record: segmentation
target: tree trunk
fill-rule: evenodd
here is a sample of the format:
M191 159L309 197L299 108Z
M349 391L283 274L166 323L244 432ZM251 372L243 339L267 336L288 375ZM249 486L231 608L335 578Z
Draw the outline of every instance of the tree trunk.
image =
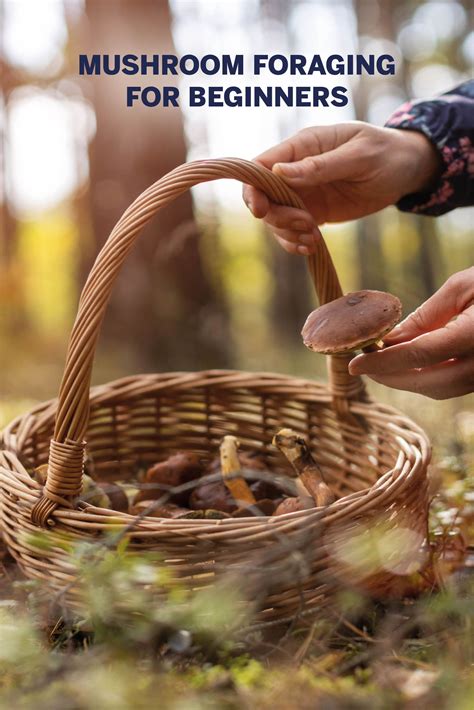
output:
M295 333L298 333L310 310L315 307L314 296L308 277L308 272L304 258L289 255L273 243L271 247L271 261L275 284L272 297L271 312L273 327L276 336L280 338L283 344L295 342ZM262 22L264 26L268 23L268 29L274 33L277 25L280 30L279 42L289 54L297 50L291 40L291 36L288 32L291 4L284 0L260 0ZM287 138L287 128L283 125L281 139ZM263 145L262 149L269 147Z
M3 0L0 1L0 102L3 107L3 119L0 126L0 183L2 191L0 199L0 300L5 299L5 307L0 308L0 326L8 336L25 326L27 320L24 308L23 289L23 284L18 277L17 256L17 224L9 205L6 192L7 172L7 153L9 116L10 106L9 102L11 93L20 83L19 73L7 62L4 46L5 7Z
M106 336L111 344L121 344L123 352L139 367L174 368L188 366L191 352L194 367L225 365L227 361L222 307L216 304L216 295L207 280L199 248L199 237L190 194L185 194L157 216L138 239L115 289L104 327ZM126 108L126 86L170 85L174 77L124 75L89 77L83 91L91 89L94 93L90 97L96 111L97 131L90 157L90 198L95 239L94 254L101 247L118 218L138 194L163 175L187 159L182 116L179 108L146 107L137 102L133 108ZM124 54L131 51L137 54L174 53L168 2L152 0L116 0L113 4L99 0L87 0L81 52L105 54ZM93 256L88 253L86 268L90 268Z
M380 223L378 215L373 215L357 221L357 248L359 265L360 287L387 290L386 269L379 234ZM357 20L357 33L359 37L372 34L374 28L373 23L379 12L383 3L364 0L355 0L355 9ZM354 99L357 120L367 121L370 98L369 88L374 80L371 76L362 75Z

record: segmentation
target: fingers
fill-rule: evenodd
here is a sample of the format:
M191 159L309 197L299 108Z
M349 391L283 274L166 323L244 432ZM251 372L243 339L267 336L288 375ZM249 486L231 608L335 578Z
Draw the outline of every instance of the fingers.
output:
M304 234L284 229L274 229L272 230L275 237L279 243L288 253L293 254L309 255L315 252L317 243L321 239L321 235L318 229L314 228L312 233Z
M304 233L311 233L315 227L314 222L310 215L304 210L285 206L281 206L270 204L269 208L265 216L265 220L267 224L275 229L286 229L303 234Z
M316 152L320 152L321 143L312 137L315 130L320 130L323 134L327 135L329 131L333 131L331 127L323 127L320 129L307 129L296 134L290 138L264 152L255 158L254 162L271 170L276 162L290 162L296 160L300 160L306 156ZM264 193L246 184L243 189L243 198L245 203L256 218L264 218L270 204L269 200Z
M338 145L343 145L361 130L360 125L354 122L332 126L321 126L304 129L288 139L264 152L255 158L255 162L271 170L277 165L275 171L286 177L285 172L287 168L291 171L291 164L299 165L306 157L310 162L304 166L310 172L309 167L313 166L313 172L318 170L321 164L317 162L313 163L316 157L334 150ZM261 192L250 186L243 186L243 198L252 213L258 218L265 217L269 204L268 198ZM329 163L331 167L334 161L330 157ZM295 176L289 175L289 182ZM342 164L341 159L337 162Z
M244 185L242 193L243 199L250 212L257 218L264 218L266 215L270 207L270 201L266 195L261 191L249 185Z
M314 252L314 247L306 246L295 241L291 241L282 237L275 235L275 239L286 252L293 255L299 255L308 256Z
M420 335L444 326L456 315L464 310L469 302L474 298L474 266L454 275L447 280L439 290L395 328L391 332L384 340L387 345L391 345L413 339Z
M305 210L271 203L265 195L254 188L246 186L243 193L245 202L255 217L263 219L287 253L307 255L314 253L316 244L321 235L312 218Z
M255 162L271 170L274 164L279 161L288 162L299 159L309 154L310 147L300 140L300 132L291 137L263 152L254 159Z
M411 370L400 373L384 375L368 375L375 381L386 386L397 389L414 392L435 399L445 399L469 394L474 391L474 355L464 359L454 360L419 370Z
M294 135L257 156L256 162L270 169L277 163L290 163L301 160L308 156L316 155L333 149L338 145L344 143L361 130L360 125L355 122L330 126L317 126L304 129Z
M349 123L336 126L317 127L304 130L258 156L254 161L283 176L288 183L304 195L304 188L311 188L311 212L317 223L323 223L327 215L327 205L323 195L318 194L318 184L353 176L361 169L360 151L347 146L349 141L362 130L358 123ZM319 232L314 231L314 224L307 213L296 209L273 205L264 193L246 184L243 189L243 200L255 217L264 219L286 251L293 253L309 254L314 252L314 238L318 238ZM299 248L294 248L295 242Z
M453 276L427 301L384 339L388 347L381 351L357 356L349 363L349 370L352 375L366 374L377 382L393 388L411 391L437 399L460 396L474 391L474 267Z
M364 163L363 156L349 144L345 144L328 152L321 154L308 156L299 161L291 162L278 162L273 167L273 172L283 177L288 184L295 189L299 189L342 180L355 179L360 173Z
M256 218L264 218L266 223L272 228L279 229L286 229L301 233L310 232L314 229L314 221L307 211L300 209L282 205L277 205L266 200L265 206L262 198L258 202L255 198L261 198L262 193L252 188L253 192L248 191L244 193L244 199L247 205ZM249 202L245 199L249 199Z
M354 375L366 374L373 375L382 375L398 373L413 368L424 368L454 358L461 358L474 352L474 307L471 307L446 326L417 337L410 341L390 346L380 351L357 356L350 362L349 372Z

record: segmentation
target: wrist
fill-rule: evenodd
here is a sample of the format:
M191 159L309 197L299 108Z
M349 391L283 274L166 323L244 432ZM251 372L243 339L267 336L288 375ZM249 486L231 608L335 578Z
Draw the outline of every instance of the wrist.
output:
M441 158L436 148L430 140L420 131L405 129L395 129L403 143L403 151L406 157L406 185L403 193L404 195L429 191L431 186L435 184L441 175L442 169L442 165Z

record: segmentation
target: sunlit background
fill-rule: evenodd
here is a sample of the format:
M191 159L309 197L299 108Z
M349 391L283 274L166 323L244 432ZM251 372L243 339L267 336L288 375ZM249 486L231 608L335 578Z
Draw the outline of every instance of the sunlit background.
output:
M473 5L471 1L355 0L93 0L0 0L1 120L1 261L0 268L1 388L4 395L0 416L2 421L36 401L56 395L67 341L82 283L97 252L116 220L138 193L163 174L185 160L232 155L250 158L304 126L360 119L382 125L393 110L408 97L423 98L448 89L472 76L474 63ZM221 182L195 188L193 200L183 197L146 230L119 279L104 327L94 378L97 383L137 371L229 367L273 370L324 378L324 361L302 347L298 331L314 303L303 260L285 255L244 208L237 183ZM251 84L345 84L351 98L346 108L230 108L198 109L125 108L125 86L131 83L163 85L168 77L79 77L78 53L285 54L388 53L396 57L396 76L354 77L235 77L183 78L183 94L188 83ZM387 289L401 296L406 313L418 305L453 272L474 263L473 209L459 210L436 220L405 215L392 208L368 219L323 228L346 291L360 286ZM462 448L474 431L470 397L442 404L373 387L376 397L398 405L427 427L444 446Z

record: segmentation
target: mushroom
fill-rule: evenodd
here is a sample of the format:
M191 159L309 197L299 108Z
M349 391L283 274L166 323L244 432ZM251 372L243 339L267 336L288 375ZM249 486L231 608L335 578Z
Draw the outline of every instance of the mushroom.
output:
M259 479L250 483L250 488L255 498L259 501L263 499L269 499L274 500L282 497L282 489L277 485L268 480ZM267 468L265 472L269 472Z
M201 484L194 489L189 497L189 508L196 510L200 510L215 509L223 512L230 513L236 510L238 506L235 501L231 493L222 481L216 481Z
M288 497L282 500L276 508L272 515L276 516L294 512L308 509L314 507L314 499L308 496L301 496L299 497Z
M111 507L114 510L122 512L128 512L129 506L129 500L123 487L115 482L105 482L99 481L97 485L109 499Z
M168 492L172 500L179 504L186 504L188 496L188 491L184 491L180 493L174 494L173 489L197 479L203 472L203 463L199 456L193 453L187 452L178 452L164 461L158 463L148 469L145 480L145 486L141 488L134 500L134 503L144 500L148 500L158 498Z
M326 506L335 501L335 496L324 480L322 471L312 456L304 439L296 434L292 429L284 428L279 431L273 438L273 443L285 456L296 472L300 483L304 486L304 491L311 496L317 506Z
M302 330L303 343L310 349L318 353L329 354L347 353L357 349L376 350L383 348L383 338L401 320L402 308L400 300L391 294L373 290L363 290L350 293L321 306L309 314Z
M82 485L82 491L80 495L80 499L96 507L111 509L112 507L111 500L108 494L100 487L99 483L86 474L83 474Z
M234 512L232 513L232 517L241 518L239 517L265 516L269 516L273 514L278 504L278 501L265 498L262 498L254 504L248 504L239 508Z
M42 464L34 469L30 474L33 479L38 483L44 486L46 482L48 470L48 464Z
M240 506L245 505L253 505L257 502L255 497L245 479L236 476L241 470L241 465L238 457L237 450L239 446L239 441L235 436L227 435L223 438L220 448L221 471L225 485L231 493L234 499Z
M258 452L250 452L244 451L239 454L239 458L242 468L254 471L268 471L268 468L262 455Z
M79 499L87 503L96 507L111 509L113 506L110 498L106 491L101 486L101 484L96 481L89 475L84 473L82 479L82 488ZM42 464L34 469L31 475L34 480L44 486L46 482L48 471L48 464ZM128 500L126 509L128 508Z
M255 475L255 480L248 482L249 487L252 492L255 499L260 502L263 499L274 499L281 498L282 494L282 490L278 484L268 479L272 475L262 455L258 452L248 452L244 451L238 453L238 457L241 470ZM211 461L209 468L209 473L221 473L222 469L220 455ZM266 474L266 477L260 477L260 474Z

